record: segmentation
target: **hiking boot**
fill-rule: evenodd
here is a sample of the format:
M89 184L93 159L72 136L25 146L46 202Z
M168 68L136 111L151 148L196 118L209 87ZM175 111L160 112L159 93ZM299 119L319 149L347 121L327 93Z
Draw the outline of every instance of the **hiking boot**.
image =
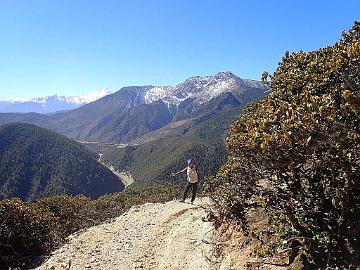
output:
M179 202L185 202L185 200L181 199L180 198Z

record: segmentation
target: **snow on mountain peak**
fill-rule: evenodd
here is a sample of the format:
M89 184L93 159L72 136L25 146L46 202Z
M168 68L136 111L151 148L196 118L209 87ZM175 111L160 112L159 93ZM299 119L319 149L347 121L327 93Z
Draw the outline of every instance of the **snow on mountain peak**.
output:
M64 96L56 94L52 95L53 96L40 97L36 97L25 100L17 101L20 102L29 102L44 103L61 102L68 103L76 105L80 105L92 102L112 93L112 91L108 88L104 88L94 92L79 96Z
M79 105L89 103L97 100L103 97L112 93L112 91L108 88L104 88L92 93L74 97L69 97L68 100L70 100L74 103Z
M55 94L51 96L41 97L36 97L28 99L18 100L7 100L2 102L0 108L0 112L29 112L46 113L50 113L63 110L68 110L76 108L80 106L97 100L103 97L112 93L112 91L108 88L104 88L92 93L79 96L62 96Z
M146 91L144 95L144 99L145 103L150 103L160 99L167 103L171 103L177 106L184 100L189 97L194 98L200 103L205 102L225 92L228 92L236 89L244 84L244 80L238 77L229 71L223 71L211 76L200 76L192 77L175 86L161 87L159 86L153 87Z

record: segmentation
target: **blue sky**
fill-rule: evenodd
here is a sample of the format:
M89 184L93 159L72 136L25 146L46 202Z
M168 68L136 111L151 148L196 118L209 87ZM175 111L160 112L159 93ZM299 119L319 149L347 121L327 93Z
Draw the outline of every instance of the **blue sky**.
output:
M19 98L50 95L56 93L66 95L78 95L94 91L104 87L110 87L113 91L128 85L167 85L179 83L191 76L212 74L228 69L243 78L259 79L263 70L274 71L285 51L311 50L330 45L338 40L342 31L351 27L354 21L360 19L360 1L315 1L295 0L289 1L191 0L15 0L0 0L0 98Z

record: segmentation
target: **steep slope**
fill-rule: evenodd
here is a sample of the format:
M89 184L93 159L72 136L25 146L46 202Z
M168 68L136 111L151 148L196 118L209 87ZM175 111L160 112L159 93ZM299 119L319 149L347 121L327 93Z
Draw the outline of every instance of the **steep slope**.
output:
M0 123L15 121L31 123L47 128L72 138L87 140L103 141L119 143L127 142L144 134L162 127L170 122L193 117L201 107L212 99L225 93L230 92L242 103L262 97L268 88L260 83L242 79L230 72L221 72L213 76L195 77L189 79L182 83L175 86L144 86L124 87L115 93L73 110L54 114L50 116L34 115L30 117L26 114L0 114Z
M209 204L208 198L199 198L194 205L172 201L162 204L147 204L131 208L128 212L117 218L113 222L93 227L79 235L74 235L68 243L58 250L54 252L50 259L36 269L82 269L86 268L97 269L155 269L160 270L165 269L169 270L176 269L190 270L199 269L211 269L215 265L211 261L214 250L211 244L213 237L213 228L212 223L203 221L207 214L206 209Z
M109 192L121 191L124 186L113 173L97 162L97 156L89 151L79 144L65 137L41 128L28 124L13 123L0 126L0 199L15 197L19 197L23 199L30 200L47 195L62 194L84 194L92 197L96 197Z
M160 128L167 124L172 120L172 116L164 102L160 100L161 101L156 101L150 104L142 104L135 107L131 107L128 111L124 112L114 113L108 117L102 119L98 124L98 125L90 130L87 137L90 139L94 139L104 141L127 142L134 138L136 138L149 132ZM117 132L113 132L115 129Z
M104 129L108 122L118 119L118 116L124 117L124 114L131 108L139 106L142 102L139 98L139 94L147 87L125 87L115 93L107 96L94 102L84 105L77 109L61 113L56 114L50 117L50 123L56 123L55 131L56 131L69 137L93 140L99 138L94 138L94 130L99 130ZM111 133L116 134L119 130L112 130Z

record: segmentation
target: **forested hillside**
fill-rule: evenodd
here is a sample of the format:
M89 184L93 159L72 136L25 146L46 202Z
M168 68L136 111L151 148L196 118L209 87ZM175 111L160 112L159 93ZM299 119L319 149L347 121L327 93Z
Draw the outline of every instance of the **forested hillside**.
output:
M96 197L111 192L120 191L125 187L112 172L100 164L97 160L97 155L91 152L78 143L63 136L29 124L12 123L0 126L0 199L18 197L27 200L32 200L43 196L59 194L84 194L92 197Z

